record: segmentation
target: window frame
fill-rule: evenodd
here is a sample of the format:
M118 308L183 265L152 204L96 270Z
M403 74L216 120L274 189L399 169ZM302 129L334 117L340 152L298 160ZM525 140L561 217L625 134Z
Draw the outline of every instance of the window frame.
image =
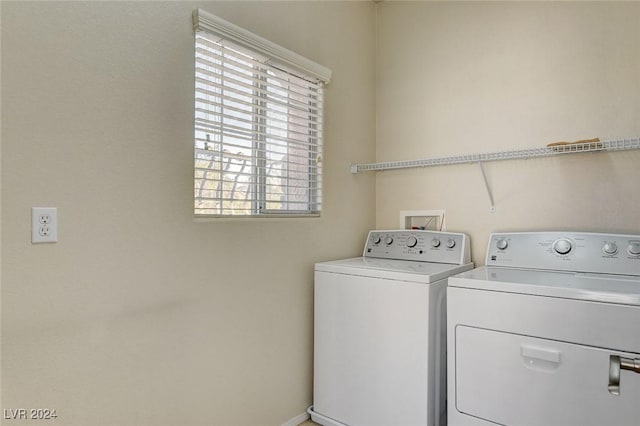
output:
M322 133L322 119L307 118L309 138L319 139L320 143L316 145L309 143L307 175L308 195L306 202L307 210L268 209L267 191L266 152L267 138L266 131L268 108L265 94L269 85L268 73L272 68L319 85L321 94L322 87L330 81L332 71L327 68L205 11L198 9L193 12L193 22L194 32L204 32L208 38L213 36L267 59L268 68L258 70L263 75L254 74L255 79L264 81L264 85L256 84L253 94L257 98L265 96L264 102L258 99L253 102L252 127L256 135L261 135L252 139L252 157L257 163L252 165L252 175L256 179L251 190L251 214L224 214L221 207L221 214L209 214L197 213L197 208L194 204L194 216L198 219L215 218L236 219L290 217L315 217L320 216L322 208L320 187L315 185L321 185L321 172L313 171L316 166L322 170L320 154L322 137L317 135ZM198 200L198 190L194 187L196 193L194 201ZM320 98L315 105L319 105L324 100ZM194 120L194 132L198 126ZM197 187L197 176L193 177ZM296 164L287 161L287 165ZM196 153L194 165L198 158ZM291 183L287 180L287 186Z

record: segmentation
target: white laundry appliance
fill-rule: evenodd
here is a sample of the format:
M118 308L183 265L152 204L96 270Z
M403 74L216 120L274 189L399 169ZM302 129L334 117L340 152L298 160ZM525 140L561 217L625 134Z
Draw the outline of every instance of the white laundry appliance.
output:
M448 276L471 269L469 239L465 234L457 233L411 230L395 231L370 231L362 257L315 264L314 334L314 405L308 410L314 422L332 426L435 426L445 424L446 372L446 312L445 291Z
M448 420L450 425L567 426L625 426L640 425L640 287L640 235L624 235L568 232L492 233L488 245L486 265L450 278L447 292L448 320Z

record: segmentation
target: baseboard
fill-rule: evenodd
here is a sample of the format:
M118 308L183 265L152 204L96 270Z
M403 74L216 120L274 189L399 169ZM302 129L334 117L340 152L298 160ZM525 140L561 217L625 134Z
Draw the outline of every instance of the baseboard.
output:
M303 413L298 415L289 420L281 425L282 426L296 426L302 423L310 418L310 415L306 412Z

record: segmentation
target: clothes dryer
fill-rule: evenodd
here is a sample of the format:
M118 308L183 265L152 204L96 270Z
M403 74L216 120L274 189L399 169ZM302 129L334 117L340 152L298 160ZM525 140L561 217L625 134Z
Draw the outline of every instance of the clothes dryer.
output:
M448 317L448 419L451 426L473 425L544 426L551 425L574 426L603 425L630 426L640 424L640 273L640 235L627 235L567 232L496 233L490 237L485 266L451 277L447 291Z
M436 426L445 424L446 372L446 330L445 293L447 277L472 268L468 237L461 233L404 230L400 231L370 231L362 257L315 264L314 337L314 406L308 410L313 420L323 425L338 426Z

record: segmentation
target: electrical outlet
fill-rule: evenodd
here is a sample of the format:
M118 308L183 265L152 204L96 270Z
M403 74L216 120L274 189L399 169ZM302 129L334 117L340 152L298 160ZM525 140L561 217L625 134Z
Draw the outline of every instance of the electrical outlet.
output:
M32 243L53 243L57 242L57 208L47 207L32 207Z

